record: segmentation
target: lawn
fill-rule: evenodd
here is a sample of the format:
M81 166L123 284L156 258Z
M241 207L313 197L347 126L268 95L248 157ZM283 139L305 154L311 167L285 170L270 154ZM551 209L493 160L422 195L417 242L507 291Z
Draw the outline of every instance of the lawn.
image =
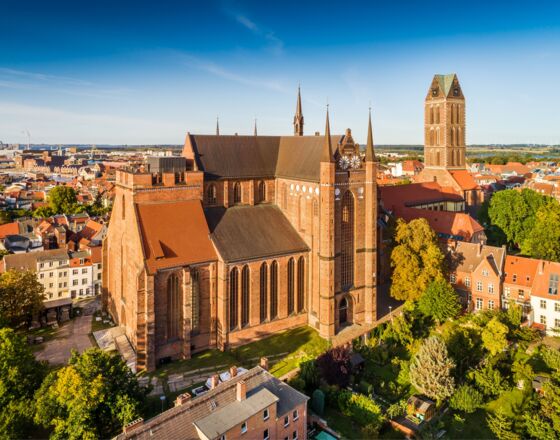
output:
M155 376L162 377L176 373L181 373L218 366L227 366L236 365L250 368L259 364L259 358L264 356L269 358L270 372L279 377L298 367L300 362L305 359L314 358L329 348L328 342L319 336L317 332L308 326L285 331L255 342L225 352L215 349L202 352L194 355L191 359L175 361L157 369Z
M511 418L516 418L523 414L526 407L530 404L531 394L515 388L504 392L495 400L490 402L486 405L486 409L490 412L494 413L499 409L504 411L505 415Z
M471 414L464 414L465 421L462 423L454 419L450 411L441 420L446 424L444 428L447 432L446 438L453 439L471 439L475 440L486 439L495 439L494 434L489 429L486 424L486 411L481 409Z
M332 408L327 407L324 414L322 418L327 421L328 427L340 434L343 439L354 439L358 440L364 438L361 434L361 428L357 425L354 424L350 418L345 416L338 411Z

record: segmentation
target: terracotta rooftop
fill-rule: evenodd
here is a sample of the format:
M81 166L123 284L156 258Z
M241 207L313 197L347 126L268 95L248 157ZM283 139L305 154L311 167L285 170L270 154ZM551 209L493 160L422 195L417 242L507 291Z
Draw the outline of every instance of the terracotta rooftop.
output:
M11 223L7 223L2 225L0 225L0 239L4 239L7 235L12 235L19 234L19 225L16 221Z
M407 221L418 218L425 218L436 233L450 236L447 238L453 238L465 241L470 241L474 234L484 231L484 228L473 218L469 214L461 212L437 211L433 211L425 209L409 208L405 208L401 210L401 217Z
M505 247L497 247L475 243L468 243L459 241L449 247L450 252L447 253L448 257L450 271L473 272L484 260L488 261L496 274L501 274L504 261L506 254Z
M479 187L475 180L473 176L469 171L465 170L450 170L449 172L458 185L464 190L469 190L478 189Z
M531 293L532 296L537 296L543 298L558 300L560 291L558 289L560 286L560 263L540 260L536 274L535 279ZM551 281L555 279L557 281L556 286L556 291L551 290L552 285Z
M158 269L216 260L216 255L209 237L208 227L205 220L200 200L191 200L162 203L137 204L136 207L146 261L149 271L153 273Z
M404 207L417 205L423 203L433 203L441 201L462 201L463 197L455 192L452 188L440 186L437 182L426 182L422 183L414 183L402 185L386 186L379 187L380 198L385 208L395 212L399 215L398 211Z
M539 264L541 260L510 255L506 256L504 269L505 273L504 283L509 283L528 287L532 287Z

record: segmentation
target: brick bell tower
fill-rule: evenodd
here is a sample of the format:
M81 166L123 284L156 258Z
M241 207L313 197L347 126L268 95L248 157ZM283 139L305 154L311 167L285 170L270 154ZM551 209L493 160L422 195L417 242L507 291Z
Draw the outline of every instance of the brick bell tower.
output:
M424 161L426 168L439 169L465 169L466 148L465 143L465 98L463 94L456 73L446 75L435 75L425 99L425 119L424 123L425 133Z
M335 320L335 226L334 222L335 214L335 162L333 154L329 120L329 114L327 109L325 136L320 165L320 217L321 221L319 251L319 285L320 289L319 310L319 332L322 337L328 339L334 336L336 331Z

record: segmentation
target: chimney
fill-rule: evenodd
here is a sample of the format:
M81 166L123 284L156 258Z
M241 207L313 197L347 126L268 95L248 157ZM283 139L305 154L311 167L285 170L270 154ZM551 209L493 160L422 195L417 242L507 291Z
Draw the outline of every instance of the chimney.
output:
M229 370L230 376L230 378L233 378L237 376L237 367L235 366L231 366Z
M141 427L143 424L144 420L143 418L139 418L129 423L123 427L123 433L126 434Z
M246 399L246 384L244 380L242 380L236 383L236 400L240 402Z
M259 364L261 368L267 371L269 370L269 362L267 357L261 357L260 360Z
M213 389L217 387L219 383L219 375L216 374L211 377L211 389Z
M188 392L178 395L175 401L175 407L180 406L186 403L191 399L191 395Z
M545 261L543 260L542 259L539 263L539 275L543 275L544 271Z
M483 245L481 241L478 245L477 254L477 256L481 256Z

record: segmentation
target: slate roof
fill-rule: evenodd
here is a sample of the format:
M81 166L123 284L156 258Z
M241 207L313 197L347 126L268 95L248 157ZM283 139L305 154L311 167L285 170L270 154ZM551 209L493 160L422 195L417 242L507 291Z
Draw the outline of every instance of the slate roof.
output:
M68 252L63 249L52 249L54 250L49 250L15 254L11 254L4 256L4 266L5 270L13 269L24 270L36 270L38 261L60 260L69 259Z
M262 204L258 205L243 205L231 207L227 209L221 207L205 209L205 214L211 234L211 238L224 261L231 262L255 258L264 258L293 253L308 251L308 247L279 208L271 204Z
M186 142L190 142L195 153L196 162L199 169L203 171L209 179L230 178L266 178L281 177L312 181L319 181L320 162L322 149L325 140L325 136L238 136L216 135L198 135L188 134ZM330 136L333 147L337 146L343 136Z
M249 419L252 416L262 411L280 399L265 388L263 388L247 396L246 399L241 401L235 401L224 407L193 423L206 437L211 439L219 437L234 427Z
M505 247L497 247L486 245L481 245L477 243L457 242L451 248L448 254L449 266L451 271L471 272L477 269L482 261L487 260L496 274L501 275L503 268L506 254Z
M241 380L245 381L248 396L265 389L278 397L277 408L277 416L281 417L287 414L301 404L305 403L309 398L273 376L258 366L251 369L246 373L221 384L217 387L201 396L194 397L182 405L174 407L151 419L146 421L140 426L129 432L118 435L116 439L144 439L149 440L166 439L199 439L194 422L226 407L236 401L236 384Z
M147 203L137 204L136 208L146 262L149 270L152 274L159 269L217 260L216 255L209 237L209 232L204 216L201 203L198 199L188 201L177 201L162 203Z

